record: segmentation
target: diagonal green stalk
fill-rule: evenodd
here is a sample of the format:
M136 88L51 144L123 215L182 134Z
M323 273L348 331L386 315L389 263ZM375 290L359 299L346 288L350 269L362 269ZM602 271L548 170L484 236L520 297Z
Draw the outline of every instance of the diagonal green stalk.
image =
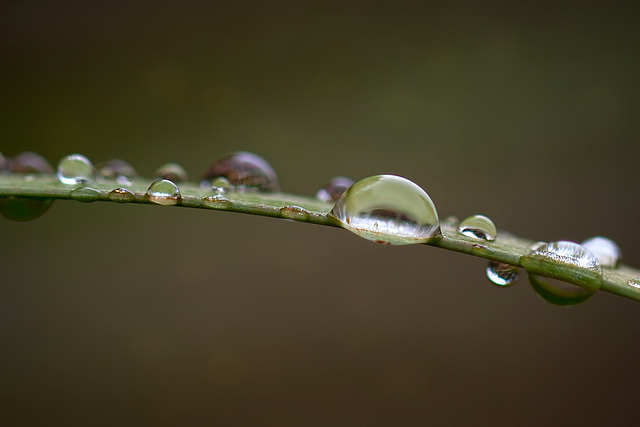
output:
M229 191L224 193L224 203L207 204L205 198L214 194L210 191L192 183L180 183L181 198L177 206L227 211L288 219L328 226L340 227L339 223L326 215L333 206L312 197L282 193L266 193ZM0 178L0 197L24 197L44 199L66 199L82 201L94 201L115 202L110 194L114 189L125 188L133 194L129 203L154 204L145 195L151 181L138 178L129 185L123 186L114 181L94 182L86 184L69 185L60 183L53 175L31 176L15 174L2 174ZM516 236L506 231L500 231L495 241L478 240L458 233L455 225L446 221L441 221L442 237L433 239L425 244L522 267L521 258L530 252L530 246L534 241ZM640 289L633 280L640 278L640 270L623 265L613 269L603 269L603 281L601 290L635 300L640 302ZM549 262L538 267L536 274L542 274L546 272L551 276L585 288L598 288L600 284L586 282L581 269L574 266ZM291 215L291 211L305 213L302 215ZM298 207L304 210L291 209L288 207ZM85 191L87 187L96 191Z

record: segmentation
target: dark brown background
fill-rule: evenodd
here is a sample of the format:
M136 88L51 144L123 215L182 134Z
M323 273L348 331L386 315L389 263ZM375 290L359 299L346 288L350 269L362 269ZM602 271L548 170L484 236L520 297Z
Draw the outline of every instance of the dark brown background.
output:
M637 2L579 3L536 2L534 7L506 2L290 2L245 2L204 6L188 3L77 2L5 3L0 7L1 151L10 156L24 150L38 151L55 164L63 155L81 151L95 162L121 156L148 177L162 162L179 161L195 179L215 158L239 149L255 151L275 165L285 191L310 194L335 174L358 178L389 172L410 178L428 190L442 216L485 213L503 228L532 239L580 241L594 235L607 235L622 247L625 262L640 267L638 220L638 139L640 135L639 8ZM582 306L561 309L542 302L523 278L514 288L498 289L483 277L485 261L425 246L389 247L372 244L341 230L238 214L148 206L59 202L41 220L23 224L0 220L2 240L0 298L0 416L7 425L204 425L630 425L637 422L640 304L601 292Z

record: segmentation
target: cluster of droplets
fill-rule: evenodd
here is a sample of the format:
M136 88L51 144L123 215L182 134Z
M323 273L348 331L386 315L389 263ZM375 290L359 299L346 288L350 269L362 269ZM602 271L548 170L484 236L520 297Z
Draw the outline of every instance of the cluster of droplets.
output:
M497 228L491 219L483 215L472 215L461 221L451 215L440 222L434 203L424 190L408 179L393 175L377 175L355 182L348 177L339 176L334 178L316 192L315 197L323 203L333 203L333 209L326 215L344 228L363 238L379 243L399 245L423 243L442 238L441 226L455 229L459 235L473 241L473 247L486 249L483 242L493 242L498 236ZM594 237L579 244L563 241L549 243L535 242L519 262L527 272L532 287L544 300L559 305L573 305L589 299L602 285L603 270L616 268L620 258L620 250L614 242L604 237ZM124 160L113 159L95 166L82 154L70 154L59 161L55 173L60 184L73 187L70 193L72 199L83 202L93 202L105 196L112 201L122 203L144 200L160 205L171 206L181 204L182 196L178 185L188 182L187 171L178 163L168 163L161 166L154 173L155 178L144 195L138 195L130 188L138 176L134 168ZM202 176L200 187L209 193L200 200L204 206L216 209L230 209L233 205L230 192L280 192L280 185L275 171L266 160L252 153L241 151L223 157L212 163ZM0 198L0 212L7 218L22 221L36 219L50 208L53 198L20 197L6 196ZM51 175L55 171L44 158L36 153L24 152L12 158L6 158L0 154L0 171L24 175L25 180L32 180L41 175ZM491 260L486 269L486 277L496 285L504 287L514 284L518 278L518 266ZM297 205L285 205L278 210L281 216L292 220L305 221L311 216L309 211ZM105 194L89 185L94 181L100 183L114 182L118 185ZM571 279L580 286L563 282L567 270L565 266L578 276ZM627 286L640 290L640 278L629 280Z

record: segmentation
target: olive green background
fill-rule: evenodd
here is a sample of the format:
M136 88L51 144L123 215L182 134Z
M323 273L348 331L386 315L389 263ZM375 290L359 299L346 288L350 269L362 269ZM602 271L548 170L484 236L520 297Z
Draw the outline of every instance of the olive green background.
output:
M194 181L216 157L244 149L261 154L276 168L284 191L310 195L336 174L358 179L383 172L405 176L427 189L442 216L486 213L502 228L532 239L581 241L596 234L610 237L622 247L624 262L640 268L638 208L640 9L637 2L566 3L550 2L254 2L166 2L73 2L7 3L0 6L1 150L7 157L31 149L52 162L78 151L96 162L121 156L147 177L163 162L182 163ZM630 425L637 421L640 304L601 292L579 307L559 308L544 303L523 278L512 288L499 289L484 278L484 260L425 246L391 247L373 244L342 230L246 215L190 209L58 201L42 219L20 224L0 218L0 417L6 425Z

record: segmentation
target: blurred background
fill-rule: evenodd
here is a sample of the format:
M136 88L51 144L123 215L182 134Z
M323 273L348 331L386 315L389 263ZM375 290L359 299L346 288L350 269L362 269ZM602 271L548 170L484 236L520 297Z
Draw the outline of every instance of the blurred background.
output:
M599 234L618 242L625 263L639 267L638 204L640 9L637 2L536 2L532 7L515 2L209 2L5 2L0 6L1 150L6 157L28 150L42 154L54 165L64 155L80 151L96 163L119 156L147 177L163 162L179 162L195 181L211 162L229 152L248 149L266 158L277 171L284 191L310 195L336 174L358 179L383 172L405 176L427 189L442 216L490 215L498 227L531 239L580 241ZM189 209L58 201L44 217L27 224L0 219L3 247L0 258L0 412L5 425L523 425L630 425L637 421L640 304L601 292L580 306L561 308L544 303L523 278L511 288L500 289L484 278L485 260L424 246L394 247L373 244L342 230L247 215Z

